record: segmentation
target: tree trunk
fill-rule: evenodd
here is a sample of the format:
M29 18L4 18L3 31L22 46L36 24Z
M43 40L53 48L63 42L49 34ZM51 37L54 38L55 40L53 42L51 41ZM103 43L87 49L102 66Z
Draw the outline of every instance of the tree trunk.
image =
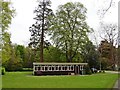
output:
M42 32L41 36L40 49L40 62L41 62L45 61L43 59L43 48L44 36L44 15L45 7L44 0L43 1L44 7L43 7L42 20Z
M41 39L40 50L40 62L41 62L45 61L43 59L43 43L44 39L43 36L44 32L43 34L43 28L42 31Z

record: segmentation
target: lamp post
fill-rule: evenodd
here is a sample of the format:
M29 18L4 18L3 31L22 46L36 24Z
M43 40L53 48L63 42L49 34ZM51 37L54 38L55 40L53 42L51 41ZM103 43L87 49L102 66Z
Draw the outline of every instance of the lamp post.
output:
M100 72L101 70L101 65L102 53L102 48L100 48Z

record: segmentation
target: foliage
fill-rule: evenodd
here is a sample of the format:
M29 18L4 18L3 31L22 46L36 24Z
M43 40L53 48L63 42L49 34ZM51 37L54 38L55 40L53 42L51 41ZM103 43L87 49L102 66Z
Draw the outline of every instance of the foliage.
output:
M117 49L116 48L118 44L118 29L117 31L118 28L116 24L112 23L101 23L101 31L104 31L101 33L103 33L101 37L103 38L103 42L102 40L101 43L105 43L101 46L103 47L99 46L105 50L102 50L102 55L108 56L106 58L108 59L109 67L110 68L113 70L115 70L117 64L118 65L117 61L118 63L117 56Z
M0 2L2 6L0 6L1 10L0 13L1 13L0 17L2 21L1 23L0 21L1 27L2 25L2 31L4 35L5 29L6 31L11 23L12 17L14 17L14 12L16 11L12 8L10 8L11 2L10 1L0 0Z
M62 52L63 51L59 49L51 45L52 46L50 46L46 48L44 48L44 62L66 62L65 58L65 54ZM39 56L40 53L41 52L31 48L31 51L30 48L31 47L27 47L30 51L29 52L28 56L26 57L25 62L31 63L29 66L33 67L31 66L33 62L39 62L40 54ZM25 57L27 54L28 53L25 53Z
M3 63L8 60L9 60L11 56L10 57L11 53L11 47L10 34L6 32L5 32L3 36L3 40L2 38L3 42L2 47L2 61Z
M32 68L33 66L33 62L35 62L35 58L34 51L29 47L23 47L25 46L14 44L16 45L11 45L11 51L9 60L8 60L4 62L3 63L4 68L5 67L7 71L17 71L15 70L19 71L17 70L22 70L22 68Z
M22 71L33 71L33 68L23 68Z
M0 0L1 5L0 6L1 9L0 14L1 12L0 16L0 20L1 20L0 24L2 28L2 31L0 33L2 37L0 37L1 43L0 41L0 45L2 48L2 62L4 62L10 59L11 48L10 44L11 44L10 38L10 34L8 32L9 25L11 24L12 17L14 16L15 12L15 10L14 9L9 6L11 6L11 2L9 1Z
M20 57L24 62L25 55L24 57L25 53L25 47L21 45L16 45L16 52L19 52L20 56Z
M5 75L6 72L4 67L2 67L1 72L2 75Z
M96 48L91 41L88 41L84 47L81 51L82 52L81 55L83 59L83 62L88 63L91 69L92 68L99 68L99 54L97 50L96 49Z
M33 62L35 61L35 57L34 52L30 47L26 47L25 49L24 47L24 54L23 67L26 68L32 68L33 66Z
M98 68L100 63L98 61L99 54L92 42L89 39L87 34L93 30L87 25L86 20L86 16L87 10L84 6L84 5L79 2L74 2L76 3L69 2L63 5L60 5L58 9L54 15L50 7L51 2L46 0L40 1L38 5L38 6L34 12L36 15L35 20L37 21L28 29L31 33L31 37L30 39L31 41L28 48L21 45L13 45L10 39L10 35L8 31L9 26L11 23L12 18L14 17L15 11L15 10L10 7L11 3L11 2L0 0L0 3L2 3L2 7L0 6L2 9L0 17L2 21L0 23L2 27L2 36L0 39L4 42L0 42L0 44L2 47L2 51L0 51L1 54L2 52L2 62L7 71L11 71L22 70L22 68L32 68L33 66L33 62L39 62L40 56L42 59L44 54L44 62L84 62L88 63L90 68L95 67L93 68ZM110 70L114 64L115 66L116 60L117 50L114 46L114 40L116 39L112 39L117 35L115 34L116 30L116 26L111 24L102 27L103 30L106 31L105 36L107 36L107 43L106 41L102 41L99 47L99 51L101 55L101 61L102 69L110 68ZM46 34L50 34L52 42L52 46L49 41L43 39L45 39ZM89 74L90 73L89 68L87 68L87 73Z
M48 62L65 62L65 54L62 52L63 51L55 47L51 46L47 49L46 47L44 50L44 58L45 60L43 61Z
M107 40L103 40L102 42L101 40L101 43L99 47L99 51L101 55L101 61L104 69L110 69L114 70L114 66L116 62L115 59L116 61L116 54L117 56L116 48L113 46L111 46L111 42L110 44Z
M21 58L22 66L25 68L31 68L34 60L34 57L33 52L30 47L25 47L21 45L16 45L15 48L16 46L15 51L16 51L16 55L20 57Z
M21 71L22 69L22 64L17 60L15 61L10 60L6 61L3 65L6 69L6 71Z
M92 73L90 68L88 64L86 67L85 65L84 71L85 69L85 74L91 75Z
M58 9L55 14L51 17L50 18L49 28L50 32L49 32L51 36L51 40L52 40L54 45L58 48L62 50L63 50L66 55L66 61L68 62L72 62L74 58L77 54L78 53L79 53L84 46L88 40L88 38L87 33L92 30L88 26L85 21L86 17L86 8L81 3L77 2L75 3L69 2L63 5L60 5Z
M36 17L34 18L36 21L36 23L31 26L29 30L31 33L31 38L30 39L31 41L29 45L31 45L33 48L38 49L39 47L40 53L40 61L43 62L43 48L45 44L44 39L46 32L47 34L48 26L48 17L52 14L52 10L50 8L50 4L51 4L50 0L42 0L44 1L39 1L39 2L38 6L34 12L35 14L36 12Z
M20 53L18 51L16 52L14 48L16 47L12 47L11 53L10 57L11 55L10 59L3 63L3 65L7 71L15 71L22 70L22 61L20 57Z

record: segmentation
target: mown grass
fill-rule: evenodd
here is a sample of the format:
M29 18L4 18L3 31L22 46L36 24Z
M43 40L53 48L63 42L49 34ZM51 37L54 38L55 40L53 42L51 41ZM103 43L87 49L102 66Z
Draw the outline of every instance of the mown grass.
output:
M79 76L81 75L77 76L32 76L32 72L7 72L5 76L4 74L2 77L2 87L5 88L112 88L114 84L118 77L118 75L116 74L112 74L104 73L91 75Z

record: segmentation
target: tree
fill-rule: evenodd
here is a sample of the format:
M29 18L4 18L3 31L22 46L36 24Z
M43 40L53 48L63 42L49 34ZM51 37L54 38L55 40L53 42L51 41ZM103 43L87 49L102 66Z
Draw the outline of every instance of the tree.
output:
M84 46L85 43L89 40L87 34L91 29L89 27L85 21L86 19L86 15L85 15L87 10L81 3L77 2L75 3L69 2L64 5L60 5L58 9L53 17L51 17L49 27L50 31L51 39L52 40L54 45L58 48L64 51L65 54L66 52L66 58L67 62L72 62L73 58L77 55L77 53L81 51L81 50Z
M96 49L96 48L90 40L87 44L86 42L85 48L81 51L83 52L81 53L84 61L82 62L87 63L88 63L91 69L92 68L98 68L99 70L99 54L97 50Z
M101 41L101 42L98 49L100 53L100 59L101 65L101 69L106 69L108 67L108 63L109 59L108 61L109 53L109 44L107 40L105 40Z
M29 30L31 32L31 36L30 41L31 39L30 45L32 45L35 49L38 48L40 49L40 61L43 62L43 53L44 43L45 45L44 41L45 33L47 32L48 28L48 15L49 17L52 13L52 10L49 8L51 3L50 0L42 0L44 1L39 1L39 2L38 6L34 12L35 14L36 12L36 17L34 18L36 21L36 23L31 26Z
M110 51L109 57L109 61L110 61L112 66L113 66L114 69L115 67L116 66L118 61L117 60L117 49L116 48L118 44L118 33L117 26L118 25L114 24L109 23L111 24L106 24L102 23L101 25L101 29L103 32L101 33L103 33L101 37L103 40L106 40L109 46L109 53Z
M2 31L0 33L1 34L0 41L1 39L0 45L2 48L2 61L4 62L10 59L11 49L11 45L10 47L11 42L10 39L10 35L8 31L9 26L11 23L12 18L14 17L15 11L13 8L10 8L11 2L9 1L0 0L1 5L0 8L1 9L0 12L1 13L0 16L0 20L1 20L0 24L2 28Z
M23 61L24 59L25 51L25 47L21 45L16 45L16 51L19 51L20 52L20 56L22 59Z
M53 46L49 46L48 48L44 48L44 56L45 62L66 62L65 59L65 54L62 52L63 51Z
M100 14L100 19L103 19L107 12L108 13L110 11L110 7L111 9L114 3L115 3L114 0L101 0L103 1L99 0L98 1L98 2L101 1L102 3L99 10L98 11L99 16Z
M26 68L32 68L33 66L33 62L35 62L35 57L33 49L30 47L26 47L24 50L24 54L23 67Z
M112 50L111 50L111 43L108 42L107 40L103 40L103 41L102 40L100 46L99 46L99 51L101 55L101 62L104 65L102 67L104 67L104 69L112 69L113 70L115 69L115 64L116 64L116 61L115 60L116 60L116 55L117 55L116 48L114 46L112 46ZM112 53L111 53L112 52ZM112 54L112 55L111 54ZM112 58L111 58L112 57Z
M20 56L20 52L16 49L16 45L11 45L11 51L9 60L8 60L2 63L4 64L2 64L6 69L8 71L17 71L22 70L22 60Z
M120 70L120 54L119 56L120 52L120 47L119 45L117 50L117 54L118 66L118 70Z
M15 14L15 10L12 8L10 8L11 2L9 1L0 0L0 2L2 6L0 6L1 9L0 14L1 12L0 19L2 22L0 22L0 24L2 27L2 32L6 32L4 31L8 29L10 24L11 24L12 16L13 18Z

